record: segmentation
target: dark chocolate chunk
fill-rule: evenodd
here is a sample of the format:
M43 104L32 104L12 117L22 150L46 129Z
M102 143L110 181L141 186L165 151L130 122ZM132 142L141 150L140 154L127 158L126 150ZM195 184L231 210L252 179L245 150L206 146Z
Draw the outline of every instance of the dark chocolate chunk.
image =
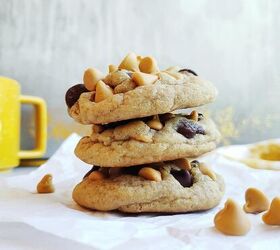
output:
M89 92L85 87L83 84L77 84L68 89L65 96L65 100L68 107L71 108L79 98L81 94L85 92Z
M175 117L175 114L170 113L166 113L164 114L159 114L159 118L161 123L165 124L165 122Z
M182 69L180 70L179 71L179 72L185 74L185 72L191 73L192 74L196 76L198 76L197 73L190 69Z
M202 120L204 117L202 113L198 113L198 121Z
M192 186L193 180L193 179L189 171L181 169L182 170L176 170L172 169L170 172L171 176L172 174L174 178L184 187L188 187Z
M138 173L143 166L134 166L130 167L124 167L122 170L123 174L132 175L138 175Z
M189 139L194 137L197 134L201 134L205 135L205 131L202 126L190 120L181 120L178 125L177 128L177 132L181 134L187 138Z
M191 163L191 166L194 167L198 167L199 166L199 162L197 160L193 160Z
M93 171L95 171L99 170L100 167L98 166L93 166L91 170L87 172L83 178L84 179L90 175Z

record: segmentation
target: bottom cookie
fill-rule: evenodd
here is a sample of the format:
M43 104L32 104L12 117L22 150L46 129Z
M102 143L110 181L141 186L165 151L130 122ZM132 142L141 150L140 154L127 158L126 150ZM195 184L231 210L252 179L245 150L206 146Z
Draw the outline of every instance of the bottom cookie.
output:
M145 166L136 166L127 168L122 168L116 176L116 172L110 176L110 168L100 168L99 171L107 172L107 176L105 179L93 180L88 175L73 189L73 199L80 205L90 209L104 211L117 210L129 213L155 212L168 213L178 213L205 210L215 207L220 201L224 192L224 183L222 177L210 171L210 174L199 166L198 162L194 161L190 170L186 170L178 168L176 161L172 162L159 163L152 166L156 170L160 171L162 180L158 181L154 181L148 180L138 175L139 170Z

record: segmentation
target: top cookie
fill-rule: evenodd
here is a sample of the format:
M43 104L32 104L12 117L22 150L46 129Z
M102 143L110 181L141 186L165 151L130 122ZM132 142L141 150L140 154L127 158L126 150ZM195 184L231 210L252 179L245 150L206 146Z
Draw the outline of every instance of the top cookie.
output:
M166 113L178 109L194 107L213 102L218 92L211 82L204 80L196 75L192 70L186 69L181 70L177 67L172 67L160 72L158 68L156 62L153 57L148 57L142 58L130 52L118 67L111 65L109 67L109 74L106 76L96 69L89 69L85 71L84 78L84 84L78 84L69 89L66 94L66 101L70 116L82 124L102 124Z

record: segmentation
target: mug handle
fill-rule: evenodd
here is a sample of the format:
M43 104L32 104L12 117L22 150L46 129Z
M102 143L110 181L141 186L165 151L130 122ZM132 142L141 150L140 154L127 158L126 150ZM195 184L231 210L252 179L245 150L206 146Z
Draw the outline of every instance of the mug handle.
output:
M20 103L23 104L30 104L34 106L35 110L35 148L31 150L20 150L18 155L20 159L29 159L38 158L44 155L45 151L46 151L47 135L47 110L45 101L41 98L32 96L22 95L20 97Z

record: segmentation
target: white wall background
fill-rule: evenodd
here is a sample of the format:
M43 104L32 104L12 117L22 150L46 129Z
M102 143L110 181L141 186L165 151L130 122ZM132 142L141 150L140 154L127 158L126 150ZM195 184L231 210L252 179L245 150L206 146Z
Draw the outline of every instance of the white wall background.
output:
M81 82L83 71L87 66L95 66L105 71L109 63L117 64L129 50L144 55L154 55L162 68L173 65L191 68L215 83L220 92L218 100L208 108L224 134L226 143L245 143L272 137L279 137L280 111L280 1L266 0L149 0L78 0L0 0L0 74L17 79L22 84L22 93L40 96L47 100L49 111L49 154L55 149L62 138L73 130L81 130L67 117L63 94L70 85ZM23 146L31 147L32 124L30 124L30 110L24 107L23 128Z

